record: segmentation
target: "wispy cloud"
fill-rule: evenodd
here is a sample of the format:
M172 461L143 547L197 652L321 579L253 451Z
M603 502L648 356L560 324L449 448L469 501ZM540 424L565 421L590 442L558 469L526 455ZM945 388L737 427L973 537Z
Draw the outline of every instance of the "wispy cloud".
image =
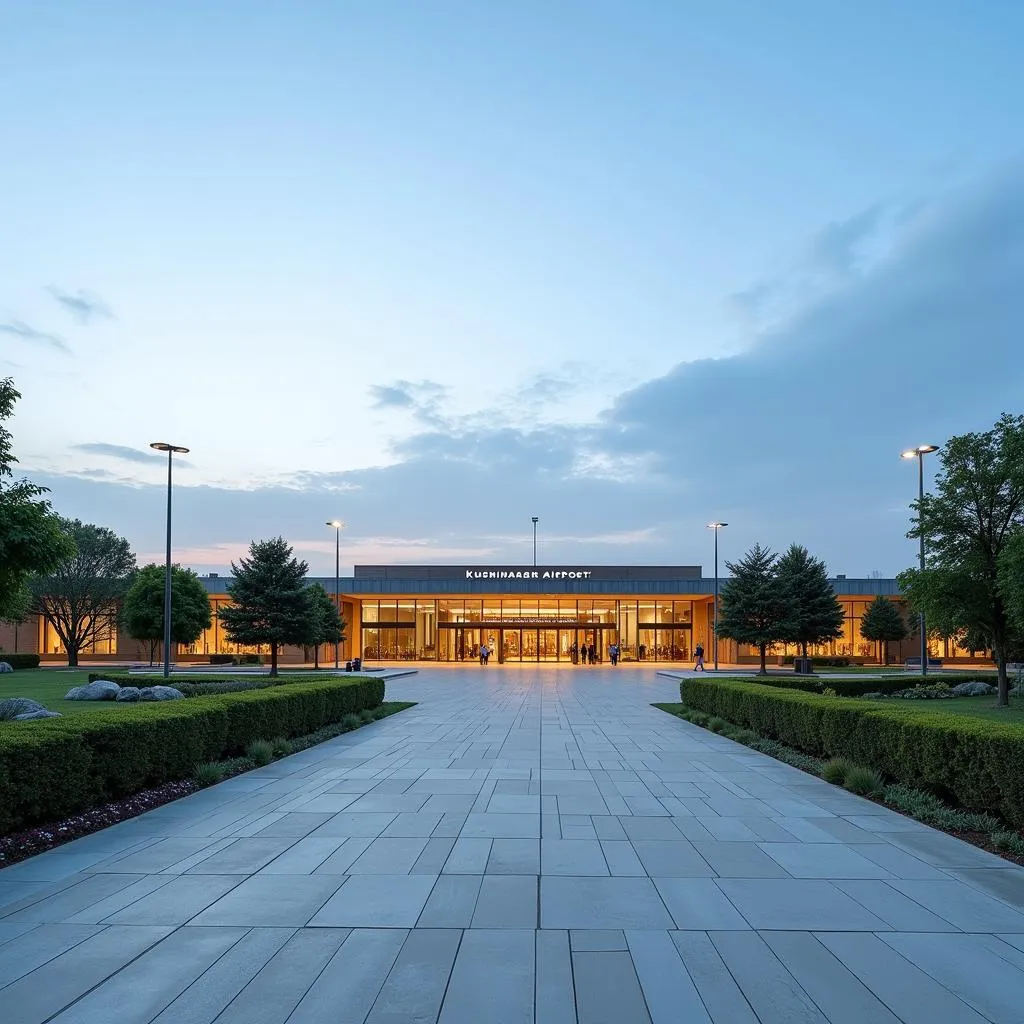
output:
M448 387L429 380L414 381L398 380L388 385L372 385L369 390L374 409L407 411L420 421L427 424L440 425L444 422L441 408L449 393Z
M141 464L166 463L166 456L152 450L138 449L122 445L100 442L91 442L71 445L73 450L95 455ZM176 465L183 466L190 464L179 457L176 461Z
M62 308L73 316L82 324L87 324L95 318L104 319L113 319L113 313L107 304L98 296L80 289L74 294L54 286L49 286L46 290Z
M0 324L0 333L8 334L29 342L41 342L69 354L71 350L66 341L59 335L38 330L18 319Z

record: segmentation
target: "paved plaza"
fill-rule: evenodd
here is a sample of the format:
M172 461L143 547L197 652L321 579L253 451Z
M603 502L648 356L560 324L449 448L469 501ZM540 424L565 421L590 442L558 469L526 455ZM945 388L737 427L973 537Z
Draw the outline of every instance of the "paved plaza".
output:
M676 681L631 667L427 669L388 683L388 698L420 701L418 707L0 872L0 1019L5 1023L311 1024L315 1022L483 1024L833 1022L837 1024L1019 1024L1024 1018L1024 870L650 707L650 701L679 699Z

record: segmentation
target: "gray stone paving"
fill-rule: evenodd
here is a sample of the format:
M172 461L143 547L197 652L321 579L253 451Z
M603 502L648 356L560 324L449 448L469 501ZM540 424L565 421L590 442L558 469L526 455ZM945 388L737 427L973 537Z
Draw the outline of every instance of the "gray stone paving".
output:
M940 1024L1024 1022L1024 870L649 707L650 701L675 699L676 681L631 668L429 670L388 683L389 697L422 702L409 711L0 872L0 1018L5 1023L303 1024L322 1021L577 1024L798 1022Z

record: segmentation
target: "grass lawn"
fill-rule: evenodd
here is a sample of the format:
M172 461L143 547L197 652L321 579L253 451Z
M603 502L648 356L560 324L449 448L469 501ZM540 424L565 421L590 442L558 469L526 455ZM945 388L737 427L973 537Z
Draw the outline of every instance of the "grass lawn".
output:
M879 699L870 702L885 704L887 707L902 711L947 714L956 714L991 721L1024 726L1024 697L1011 695L1009 708L999 708L995 706L995 697L990 695L933 700Z
M89 713L113 707L130 708L133 704L108 701L65 701L64 696L73 686L87 685L89 672L95 673L101 670L93 666L84 669L50 668L24 669L0 675L0 699L17 696L34 699L50 709L66 715ZM312 671L281 672L283 677L309 679L327 677ZM217 673L215 668L202 674L208 676L221 675L225 678L247 678L237 673L225 674ZM170 685L180 682L188 682L190 677L187 673L171 677ZM126 669L111 669L111 675L123 674ZM161 671L159 667L155 667L150 674L159 675ZM143 685L152 685L152 680L147 680Z

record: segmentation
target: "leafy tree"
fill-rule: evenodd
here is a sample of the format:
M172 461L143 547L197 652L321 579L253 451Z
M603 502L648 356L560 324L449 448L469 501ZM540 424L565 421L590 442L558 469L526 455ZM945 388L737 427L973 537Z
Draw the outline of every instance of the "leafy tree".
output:
M136 568L136 562L128 541L107 528L83 523L79 520L60 519L60 525L72 551L48 574L33 577L30 583L35 611L45 617L59 637L67 653L69 666L77 666L81 648L111 640L116 636L117 606L129 588Z
M0 619L7 621L22 621L32 609L28 583L32 576L51 571L72 552L72 546L62 530L58 516L52 511L49 502L41 497L48 490L25 479L13 480L14 466L18 463L13 451L13 436L2 424L13 415L14 405L21 396L14 386L11 378L0 379Z
M121 612L123 625L128 635L149 645L149 661L153 663L157 646L164 638L165 566L149 564L138 571L131 586L125 595ZM171 628L174 643L193 644L212 623L209 597L200 579L193 571L174 565L171 572L171 593L172 597Z
M1003 415L989 431L952 437L944 447L934 492L912 506L916 513L909 537L920 538L923 529L928 549L924 572L909 569L897 578L915 610L924 610L929 628L944 636L958 636L971 649L991 648L998 669L998 705L1008 706L1007 662L1020 644L1021 632L1010 610L1015 602L1006 600L1011 587L1017 539L1024 529L1024 416Z
M718 628L719 636L755 646L760 650L760 674L767 674L766 655L768 647L781 640L787 608L785 594L776 571L777 554L756 544L739 562L725 562L731 576L721 588Z
M865 639L882 645L882 660L885 665L889 665L889 642L902 641L910 634L905 618L897 604L882 595L878 595L867 608L860 622L860 635Z
M341 644L345 639L345 623L338 608L321 584L313 583L307 587L306 593L309 604L309 631L307 643L313 647L315 668L319 668L319 649L321 644Z
M999 585L1016 638L1018 651L1014 651L1014 660L1021 660L1018 653L1020 647L1024 646L1024 531L1016 531L1007 544L1000 566Z
M807 657L809 644L816 644L842 636L845 611L836 596L823 561L810 555L806 548L794 543L777 561L775 569L787 606L780 637L781 641L800 645L803 657Z
M250 543L249 557L232 564L234 579L227 589L232 605L220 609L219 617L229 640L241 644L269 645L271 653L271 676L278 675L278 652L282 645L305 645L310 635L310 602L306 592L305 577L309 565L292 557L292 548L279 536L270 540Z

